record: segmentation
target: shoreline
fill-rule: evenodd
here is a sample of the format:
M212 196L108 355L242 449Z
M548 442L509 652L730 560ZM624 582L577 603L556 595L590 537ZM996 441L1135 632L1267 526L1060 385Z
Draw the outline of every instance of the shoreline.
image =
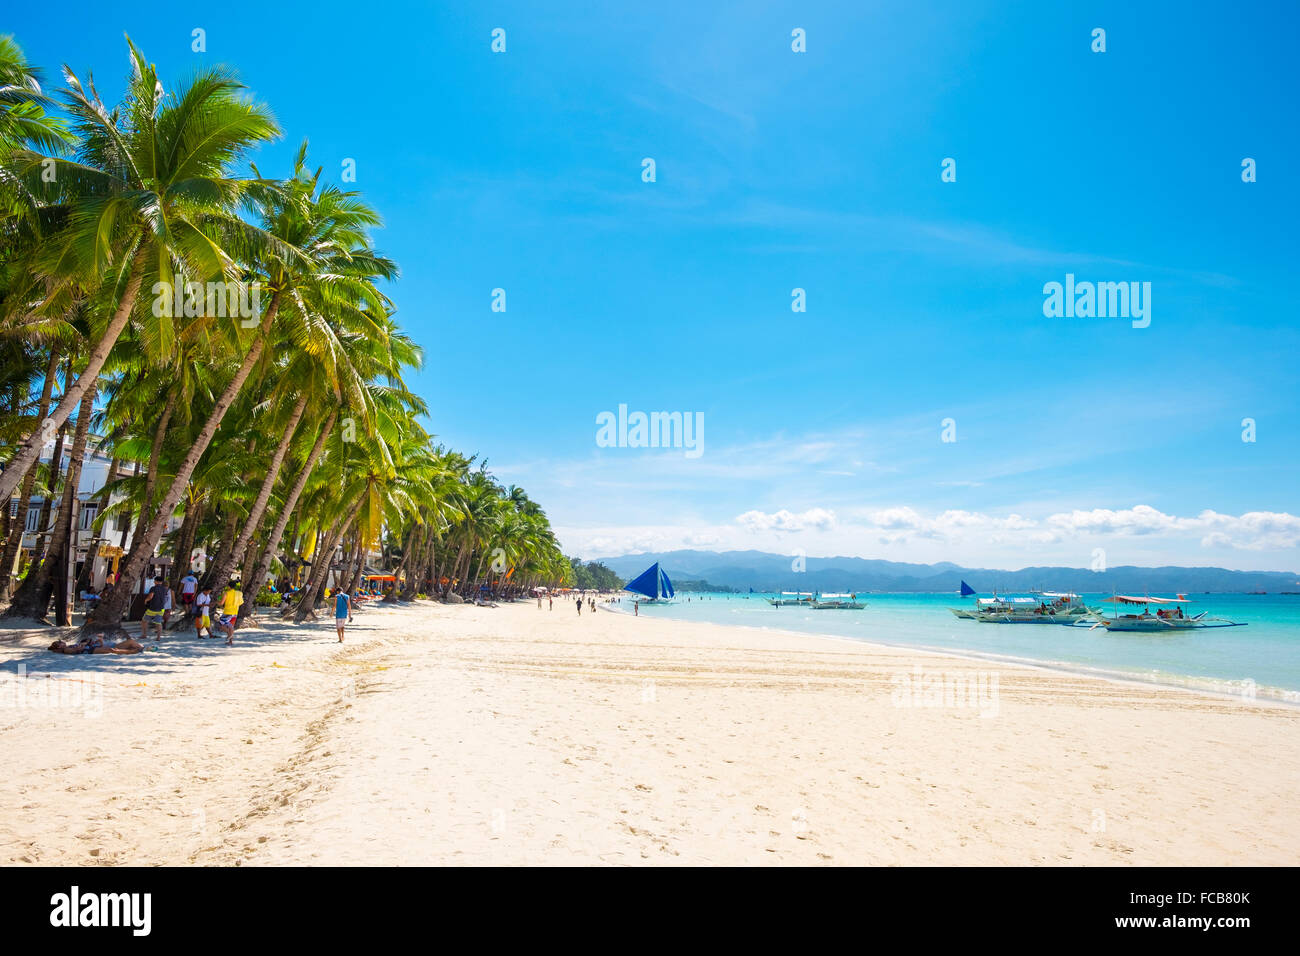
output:
M982 651L972 648L953 648L886 640L876 637L864 638L743 623L700 621L721 627L751 629L762 632L778 632L794 636L810 637L956 657L961 659L1024 667L1120 683L1217 696L1291 708L1300 708L1300 691L1280 686L1256 684L1256 695L1250 696L1222 688L1233 681L1228 678L1209 678L1171 672L1161 672L1167 679L1146 678L1137 673L1060 661L1028 658ZM678 617L655 617L651 619L669 622L688 621ZM626 611L607 607L611 613L632 615Z
M359 611L346 645L336 644L331 622L243 631L233 650L181 638L159 651L120 659L41 655L32 638L0 643L0 666L9 675L22 659L67 679L104 674L103 719L91 721L68 710L0 709L12 769L0 796L11 809L0 823L0 863L9 864L669 864L1178 864L1288 863L1300 846L1289 783L1300 770L1300 714L1292 708L1012 664L984 673L976 659L836 637L666 619L540 610L528 601L487 608L419 603ZM935 676L971 686L984 674L984 708L897 702L899 680Z

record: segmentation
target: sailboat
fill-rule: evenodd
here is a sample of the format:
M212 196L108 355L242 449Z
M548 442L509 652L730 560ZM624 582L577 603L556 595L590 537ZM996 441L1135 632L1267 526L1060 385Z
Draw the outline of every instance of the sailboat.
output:
M632 592L643 596L639 603L644 604L670 604L675 592L671 581L657 562L633 580L624 586L624 590Z

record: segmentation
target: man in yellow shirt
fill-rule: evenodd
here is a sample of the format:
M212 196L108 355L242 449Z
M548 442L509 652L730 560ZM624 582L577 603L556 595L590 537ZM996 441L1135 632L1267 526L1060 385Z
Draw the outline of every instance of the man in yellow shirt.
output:
M222 598L222 613L218 626L225 631L227 636L226 645L232 646L239 611L244 601L243 595L239 587L240 582L236 579L229 582Z

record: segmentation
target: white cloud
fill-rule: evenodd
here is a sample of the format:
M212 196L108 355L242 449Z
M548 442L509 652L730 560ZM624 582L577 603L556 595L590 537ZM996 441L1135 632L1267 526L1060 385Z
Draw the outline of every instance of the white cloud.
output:
M1300 517L1288 513L1250 512L1235 517L1206 509L1194 517L1181 517L1164 513L1145 504L1122 510L1098 509L1054 514L1047 519L1047 524L1062 535L1081 534L1123 536L1162 535L1182 536L1200 534L1202 547L1226 547L1248 550L1282 550L1300 545Z
M769 514L755 510L748 511L736 518L737 523L748 530L754 532L782 531L789 532L799 532L809 530L826 530L834 527L837 522L835 513L826 509L814 508L798 514L783 509Z

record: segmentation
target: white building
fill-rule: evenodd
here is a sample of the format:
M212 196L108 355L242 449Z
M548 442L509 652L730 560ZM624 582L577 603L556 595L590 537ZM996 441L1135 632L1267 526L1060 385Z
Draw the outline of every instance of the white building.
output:
M91 435L83 463L77 494L77 511L74 539L76 551L76 567L78 576L86 559L93 561L91 583L96 590L101 589L114 564L113 555L122 545L123 517L109 518L97 532L94 527L101 504L101 492L107 482L112 459L98 450L100 439ZM41 517L45 504L44 497L32 496L25 520L21 548L20 567L29 561L40 537L51 533L56 524L61 504L61 497L54 498L45 527L41 527ZM52 459L55 441L51 441L43 448L40 461L47 466ZM62 469L65 473L70 459L70 443L64 442ZM19 498L15 495L9 502L11 520L17 517ZM134 474L134 465L119 465L118 477ZM179 527L180 519L172 517L165 532L169 533ZM134 528L129 528L124 549L129 551L133 540ZM113 496L111 504L121 500L119 496Z

